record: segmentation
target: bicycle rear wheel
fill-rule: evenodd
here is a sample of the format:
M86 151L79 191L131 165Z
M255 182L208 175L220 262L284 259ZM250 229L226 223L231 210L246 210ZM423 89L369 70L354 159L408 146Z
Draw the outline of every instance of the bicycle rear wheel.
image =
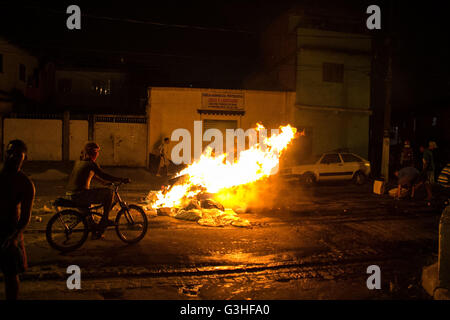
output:
M118 213L116 219L116 232L119 238L126 243L133 244L138 242L143 239L146 234L148 227L148 221L145 213L143 209L136 205L129 205L127 209L125 208L121 209Z
M49 220L46 230L46 238L51 247L62 252L69 252L81 247L88 237L88 226L85 217L77 211L68 209L58 212Z

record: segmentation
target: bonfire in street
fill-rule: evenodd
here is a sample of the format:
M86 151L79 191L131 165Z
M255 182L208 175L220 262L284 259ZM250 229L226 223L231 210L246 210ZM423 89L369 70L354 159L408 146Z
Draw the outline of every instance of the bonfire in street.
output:
M297 129L289 125L280 127L279 133L274 133L269 137L265 137L259 141L240 153L237 159L233 162L227 161L227 153L214 156L211 149L207 148L198 161L191 164L176 175L176 182L170 186L157 192L150 192L147 199L153 209L157 210L159 214L171 216L180 219L195 221L202 225L213 226L229 225L250 227L248 220L240 219L237 214L246 210L247 206L246 200L246 192L277 172L280 158L283 152L295 136ZM259 124L256 129L258 133L265 128Z

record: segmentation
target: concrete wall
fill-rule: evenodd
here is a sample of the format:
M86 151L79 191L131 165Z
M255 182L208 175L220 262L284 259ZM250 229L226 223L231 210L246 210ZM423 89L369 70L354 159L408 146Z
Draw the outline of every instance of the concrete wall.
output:
M0 37L0 52L3 56L3 72L0 72L0 90L8 92L15 88L25 92L28 77L32 75L34 71L34 69L38 67L38 60L23 50L9 43L4 39ZM19 80L19 65L21 64L25 65L26 69L25 81Z
M181 128L187 129L191 134L192 141L193 141L194 122L205 119L224 120L238 120L238 128L246 129L255 127L257 122L261 122L266 128L273 129L277 128L281 125L291 123L295 99L295 92L289 92L238 90L201 89L175 88L149 88L149 104L148 108L149 120L149 152L156 153L156 149L164 137L171 137L172 132L176 129ZM233 93L243 93L245 98L244 107L245 115L227 115L199 114L198 111L202 105L202 94L208 92ZM170 150L179 142L170 142L169 148ZM210 142L204 142L202 146L206 146ZM194 147L192 142L191 148L193 153Z
M369 130L369 114L320 110L309 110L296 108L293 124L299 128L310 128L310 136L312 139L312 154L314 155L340 148L347 148L351 151L358 154L363 157L368 158Z
M117 165L135 167L145 167L147 164L147 124L130 123L95 122L94 131L94 139L101 147L100 155L97 161L102 165Z
M101 147L101 152L98 160L101 165L139 167L145 167L147 164L147 124L137 123L96 122L94 128L94 139ZM5 118L4 121L4 141L5 147L10 140L17 139L21 139L27 143L29 151L28 156L29 160L56 161L62 161L63 127L62 120L32 119ZM88 140L88 121L84 120L70 120L69 133L69 160L78 160L85 144Z
M17 139L23 140L28 145L28 159L32 161L35 160L39 160L62 161L62 120L32 119L8 119L4 119L4 141L5 147L10 140Z
M355 108L368 109L370 104L370 57L366 55L357 55L340 52L326 51L314 49L300 49L298 57L300 64L297 79L297 104L317 106L331 106L349 108ZM344 65L344 73L343 82L327 82L323 81L323 63L335 63Z
M88 121L84 120L70 120L69 135L69 160L78 160L86 142L88 141Z
M371 42L370 38L357 35L310 29L298 28L297 84L297 103L302 105L323 106L334 106L339 107L368 109L370 105L370 81L371 59L370 50ZM323 81L323 63L335 63L344 65L344 75L343 82L329 82Z
M313 29L297 28L297 42L298 52L297 56L296 111L294 123L300 127L304 126L312 128L312 153L317 154L339 148L348 148L352 151L364 157L368 157L370 103L371 39L362 35ZM331 82L323 81L323 63L344 64L343 82Z

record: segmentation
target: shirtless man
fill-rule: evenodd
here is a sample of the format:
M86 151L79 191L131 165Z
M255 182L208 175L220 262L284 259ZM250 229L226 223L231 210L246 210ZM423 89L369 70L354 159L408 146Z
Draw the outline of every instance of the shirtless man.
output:
M14 300L18 299L19 285L19 274L24 272L27 267L26 253L24 248L23 237L23 232L30 221L31 217L32 207L35 194L35 188L32 182L21 170L23 162L26 158L27 148L24 142L20 140L12 140L7 146L6 155L6 159L3 165L0 169L0 270L4 273L5 289L5 295L7 300Z
M71 200L81 205L88 206L92 204L102 204L103 206L104 213L100 222L100 229L93 235L93 239L100 239L107 226L115 225L114 222L108 219L109 213L112 208L114 197L114 193L112 189L108 188L90 188L91 179L94 178L105 184L108 182L118 182L129 183L131 179L125 178L121 178L110 175L103 171L96 162L99 155L100 146L94 142L90 142L85 145L79 162L78 160L75 164L69 180L66 195L70 196Z

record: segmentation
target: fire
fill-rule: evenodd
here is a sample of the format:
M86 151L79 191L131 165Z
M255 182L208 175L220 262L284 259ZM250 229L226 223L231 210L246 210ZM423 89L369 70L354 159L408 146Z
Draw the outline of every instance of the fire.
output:
M280 127L280 132L264 139L263 144L257 143L240 153L239 158L232 163L226 160L226 154L222 154L217 156L212 156L212 150L208 149L201 155L200 159L178 173L176 177L185 176L183 181L179 184L174 185L168 192L160 191L156 194L156 201L152 204L153 208L181 206L187 200L195 198L201 192L224 194L229 189L244 185L249 184L274 174L278 169L279 160L282 153L296 135L297 129L288 125ZM264 128L261 124L257 124L256 132L260 132Z

